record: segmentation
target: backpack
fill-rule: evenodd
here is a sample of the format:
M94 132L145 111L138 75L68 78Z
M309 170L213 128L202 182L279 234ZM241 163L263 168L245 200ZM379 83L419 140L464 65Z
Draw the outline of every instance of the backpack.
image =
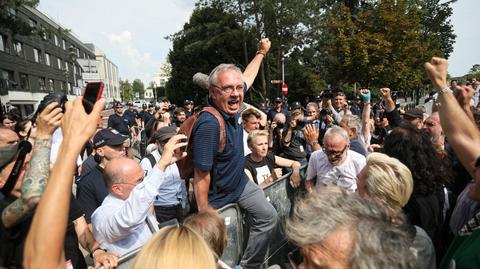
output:
M217 153L221 153L224 149L226 144L226 139L225 122L222 116L218 110L213 107L205 107L199 112L194 114L187 119L180 127L178 133L187 135L187 142L189 141L192 134L192 130L195 123L199 117L201 113L208 113L212 114L216 118L219 123L220 128L219 137L219 145ZM188 182L190 178L194 178L194 169L192 157L192 149L193 145L190 143L188 143L186 151L187 151L187 156L176 163L179 169L180 177ZM213 177L210 184L214 183L214 179Z

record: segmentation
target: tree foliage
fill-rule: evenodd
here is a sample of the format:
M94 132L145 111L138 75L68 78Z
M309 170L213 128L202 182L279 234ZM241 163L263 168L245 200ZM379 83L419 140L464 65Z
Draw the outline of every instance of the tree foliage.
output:
M135 94L133 90L132 84L127 80L120 80L120 87L121 99L124 101L131 101L135 98Z
M135 79L132 83L132 85L133 91L135 95L138 93L139 98L142 99L144 98L145 88L143 82L139 79Z
M391 1L369 0L215 0L201 0L189 21L182 30L170 37L174 44L169 56L172 67L172 76L167 88L181 99L205 94L192 86L191 77L196 72L207 73L220 62L231 62L244 65L254 56L255 44L262 36L269 37L272 42L272 47L257 78L253 92L256 100L280 95L280 84L271 84L270 80L282 80L282 61L284 64L285 82L289 85L289 99L300 100L306 95L316 95L329 84L345 89L358 82L365 86L376 87L388 86L398 90L411 90L419 87L426 81L421 64L434 55L448 57L452 50L455 37L450 20L452 10L451 5L455 0L446 1L434 0L401 0Z

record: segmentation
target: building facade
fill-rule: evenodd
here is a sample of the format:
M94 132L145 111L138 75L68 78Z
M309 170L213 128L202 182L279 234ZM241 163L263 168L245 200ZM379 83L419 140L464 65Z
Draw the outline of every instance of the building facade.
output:
M24 19L32 26L42 30L46 30L42 36L38 35L25 36L14 34L8 29L0 29L0 104L3 112L9 107L13 106L17 107L23 116L31 115L45 95L55 92L65 94L71 101L76 95L81 95L83 86L82 73L86 73L77 61L82 60L96 61L95 53L71 32L63 29L60 25L36 9L28 7L23 7L17 10L7 10L10 16L14 16Z
M103 96L108 102L115 100L121 100L120 90L119 75L118 67L110 60L106 56L104 52L93 44L85 44L92 49L91 50L95 52L96 59L98 62L98 79L104 83L104 87Z

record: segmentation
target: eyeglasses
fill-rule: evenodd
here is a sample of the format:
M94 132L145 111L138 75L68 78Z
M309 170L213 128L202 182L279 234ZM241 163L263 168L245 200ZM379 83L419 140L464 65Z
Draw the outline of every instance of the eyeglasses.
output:
M349 146L345 146L343 150L339 151L327 150L323 149L323 151L326 155L333 156L339 156L343 154L346 150L348 147Z
M293 269L298 269L300 264L304 263L303 262L303 257L302 253L301 248L297 248L287 254L288 258L290 264Z
M216 85L212 85L215 87L219 89L223 92L227 94L231 94L234 90L239 93L244 91L244 86L243 84L241 85L237 85L236 87L232 86L223 87L223 88Z

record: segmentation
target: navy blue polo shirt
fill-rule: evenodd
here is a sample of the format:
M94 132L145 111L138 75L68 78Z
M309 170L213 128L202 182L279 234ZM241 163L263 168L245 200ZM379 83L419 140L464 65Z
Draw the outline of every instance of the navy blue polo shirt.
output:
M202 113L193 126L190 140L192 144L192 158L194 167L203 171L211 171L215 164L217 173L216 183L211 178L209 197L209 204L215 208L219 208L229 203L237 201L244 189L246 184L249 180L244 171L244 165L245 161L243 143L243 129L239 122L239 113L232 117L220 110L220 112L225 121L226 137L227 141L223 152L218 154L220 125L217 119L211 114L207 112ZM213 191L212 184L216 184L216 191ZM215 156L217 159L215 163Z
M128 118L124 116L120 116L116 114L113 114L109 116L108 123L108 127L115 129L122 134L131 137L130 129L131 123Z

